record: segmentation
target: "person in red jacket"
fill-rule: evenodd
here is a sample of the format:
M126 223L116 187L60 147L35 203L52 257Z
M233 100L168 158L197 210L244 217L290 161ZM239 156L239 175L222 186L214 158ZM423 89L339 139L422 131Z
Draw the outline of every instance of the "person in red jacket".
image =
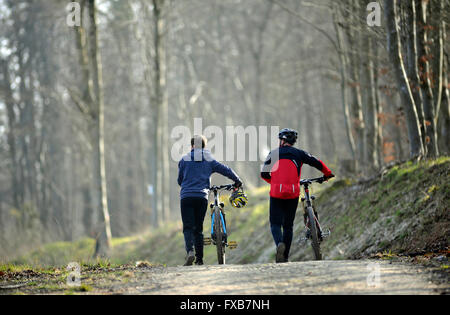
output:
M270 224L271 230L276 247L276 263L288 262L289 253L292 241L293 233L293 225L300 194L300 181L302 165L305 163L321 171L326 179L334 177L331 171L324 163L305 151L293 147L297 140L298 136L297 131L290 129L284 129L279 133L280 147L270 152L265 162L261 172L262 179L271 184L270 195Z

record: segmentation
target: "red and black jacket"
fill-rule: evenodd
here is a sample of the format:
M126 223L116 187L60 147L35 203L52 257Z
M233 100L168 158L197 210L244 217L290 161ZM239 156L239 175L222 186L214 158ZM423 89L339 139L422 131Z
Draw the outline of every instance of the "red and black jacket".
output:
M326 176L330 176L332 172L324 163L305 151L289 146L283 146L273 151L268 155L261 172L262 179L271 184L270 196L275 198L284 199L294 199L299 197L300 193L300 186L301 168L304 163L316 168Z

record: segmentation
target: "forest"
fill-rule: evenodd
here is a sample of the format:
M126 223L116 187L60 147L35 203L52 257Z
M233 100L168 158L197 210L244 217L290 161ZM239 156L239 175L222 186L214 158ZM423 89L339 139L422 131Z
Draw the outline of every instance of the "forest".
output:
M180 219L179 190L177 183L178 161L170 156L174 145L179 139L173 128L184 126L193 133L196 119L201 119L203 127L216 126L225 131L227 126L242 127L245 139L251 138L249 126L291 128L299 131L299 147L322 159L338 177L370 178L387 166L402 161L417 161L449 155L450 139L449 45L447 36L450 19L450 1L445 0L142 0L0 0L0 261L9 259L44 244L60 241L72 242L87 237L96 240L95 256L108 256L112 238L135 235ZM241 161L233 157L223 162L235 169L249 191L263 185L259 175L261 161ZM245 140L243 146L234 147L234 156L245 151L247 160L253 151ZM262 152L274 147L268 134L266 144L257 148ZM227 179L214 177L216 183L225 183ZM304 177L316 172L305 168Z

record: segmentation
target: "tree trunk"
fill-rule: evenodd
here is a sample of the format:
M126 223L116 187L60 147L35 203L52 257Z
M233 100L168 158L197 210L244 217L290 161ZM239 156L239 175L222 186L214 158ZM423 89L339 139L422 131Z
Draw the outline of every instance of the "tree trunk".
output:
M350 113L348 101L348 97L347 84L348 80L347 75L347 64L345 56L343 49L343 40L341 32L339 28L339 23L338 15L339 15L337 3L333 3L334 10L333 11L333 22L337 38L338 51L340 64L340 74L341 78L340 82L341 88L341 96L344 116L345 126L347 136L347 140L351 156L354 161L356 161L356 150L355 143L352 132L350 117Z
M440 111L441 112L439 121L440 125L439 148L441 153L450 154L450 96L449 85L450 87L449 76L449 65L447 59L444 64L443 75L443 90Z
M379 82L378 78L379 74L379 49L374 38L372 38L373 66L373 85L372 87L375 98L376 110L376 121L377 129L375 130L378 144L376 149L378 158L378 165L380 169L384 165L383 148L383 127L380 121L380 119L383 113L383 109L381 104L379 86Z
M95 256L107 256L111 248L111 239L112 237L110 223L110 217L108 207L105 158L104 135L105 121L104 112L105 108L104 104L103 89L102 66L98 42L97 19L97 12L95 0L89 0L88 4L90 24L89 39L90 56L93 72L92 80L93 84L93 93L95 98L94 117L95 117L93 129L93 147L94 155L96 188L100 197L98 201L99 217L99 231L97 235L97 240Z
M372 36L368 36L365 41L366 53L366 67L363 72L366 76L365 81L368 85L366 105L366 124L365 133L367 146L365 159L366 161L366 165L373 171L378 169L378 135L378 119L377 110L378 108L376 92L377 94L377 88L375 84L375 71L373 59L375 54L373 54L374 49L374 40Z
M7 61L0 59L0 69L3 75L3 79L0 86L5 94L5 102L7 110L8 124L7 140L9 148L10 157L11 161L11 180L12 184L11 188L13 195L13 205L16 209L20 209L23 201L20 197L19 194L20 189L19 188L18 165L16 143L16 116L14 108L14 102L13 95L11 89L11 82L8 67Z
M434 89L433 94L435 95L435 99L436 103L434 107L435 113L435 120L434 124L437 129L438 120L441 111L440 109L442 105L442 95L444 91L444 48L445 34L446 22L444 18L445 11L444 10L445 8L444 1L432 1L431 6L432 4L433 15L431 16L434 33L433 41L434 45L433 47L435 52L433 60L433 74L435 79L434 82ZM436 138L436 143L440 139ZM437 152L439 155L439 150L437 147ZM438 133L436 129L436 137Z
M26 175L23 184L26 185L28 194L25 196L24 200L28 201L28 205L34 209L38 206L38 203L36 189L36 172L35 165L36 159L35 155L36 149L36 137L37 135L35 123L35 109L32 103L33 101L33 95L31 90L33 87L34 78L31 69L30 70L32 56L25 57L28 52L24 49L19 49L16 54L18 61L18 73L20 77L19 90L20 99L19 112L19 117L21 132L20 140L23 153L22 158L24 161L24 166L22 170ZM26 216L24 212L23 220L26 220Z
M423 106L423 101L421 91L420 77L419 72L418 61L417 38L417 10L420 0L412 0L406 2L407 16L407 21L409 28L407 31L407 70L411 91L413 95L418 115L423 143L425 143L425 122Z
M162 220L168 220L170 211L170 178L169 155L169 134L168 99L166 83L167 67L165 41L164 39L166 31L164 14L165 0L153 0L154 8L155 32L154 36L155 62L155 96L159 110L159 124L160 128L159 135L160 146L158 151L160 155L159 160L161 161L160 188L161 207L160 214Z
M263 69L264 40L263 38L266 30L270 21L270 15L272 11L273 7L273 2L267 2L267 8L264 14L261 24L257 26L257 36L256 34L257 42L256 47L250 46L252 55L254 60L255 68L255 86L254 103L255 125L259 126L263 124L264 108L261 101L263 92L263 83L262 79ZM250 45L252 43L250 40Z
M361 61L361 35L354 18L359 12L359 2L351 0L348 4L351 9L348 15L344 15L345 20L348 21L348 25L345 30L346 30L348 45L348 50L346 58L349 60L349 65L351 80L351 89L353 96L353 104L351 114L356 137L356 151L357 155L356 166L357 171L361 171L364 167L366 146L365 135L365 124L363 112L363 108L360 71Z
M427 19L428 11L428 1L421 1L418 12L420 21L418 41L419 65L424 113L425 117L425 151L427 156L434 157L438 155L436 124L436 119L435 121L436 114L434 106L434 98L432 86L432 80L433 76L429 60L435 57L432 53L431 46L429 42L428 29L430 26Z
M82 79L80 83L81 87L81 95L78 97L77 93L68 88L73 100L88 122L90 142L92 147L93 169L93 175L94 181L93 186L94 196L91 197L95 202L94 210L97 215L97 222L94 221L96 243L94 256L107 256L111 248L111 241L112 235L111 231L107 192L106 177L104 133L105 124L102 67L99 46L97 23L97 12L95 0L87 0L88 13L89 19L89 31L87 39L83 22L80 27L75 27L76 37L76 45L78 52ZM80 4L83 12L86 1L82 0ZM87 47L87 40L89 43L89 51ZM85 201L90 198L85 197Z
M408 129L408 134L411 157L418 157L423 156L424 150L422 142L418 115L416 109L413 96L410 88L408 79L403 62L402 48L400 38L398 22L397 4L397 0L385 0L385 12L387 23L387 30L388 50L391 62L393 64L402 102L406 115L406 121Z
M314 115L313 110L314 106L311 99L311 89L309 80L305 80L302 85L303 95L305 105L303 113L301 114L305 116L305 124L304 131L307 136L306 138L305 149L310 152L317 152L317 143L318 145L316 134L314 131Z
M321 128L325 128L325 132L321 135L328 141L320 140L321 148L321 154L325 154L327 156L332 156L336 151L336 145L335 136L333 133L333 122L332 124L333 118L329 117L329 113L326 110L326 98L327 100L325 93L327 92L322 88L327 85L325 85L323 76L320 76L319 85L322 90L320 94L320 102L319 106L320 110L320 116L322 121L321 124Z

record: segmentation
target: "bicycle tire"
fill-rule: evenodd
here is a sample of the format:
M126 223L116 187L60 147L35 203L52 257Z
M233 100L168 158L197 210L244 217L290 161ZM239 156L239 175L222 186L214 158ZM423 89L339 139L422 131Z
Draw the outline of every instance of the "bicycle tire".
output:
M223 242L224 236L223 227L220 213L222 213L220 209L216 208L215 210L214 223L214 231L216 238L216 244L218 263L220 265L225 264L225 247Z
M311 243L313 250L315 260L322 260L322 256L321 252L317 226L313 208L308 206L307 211L309 222L309 226L311 234Z

